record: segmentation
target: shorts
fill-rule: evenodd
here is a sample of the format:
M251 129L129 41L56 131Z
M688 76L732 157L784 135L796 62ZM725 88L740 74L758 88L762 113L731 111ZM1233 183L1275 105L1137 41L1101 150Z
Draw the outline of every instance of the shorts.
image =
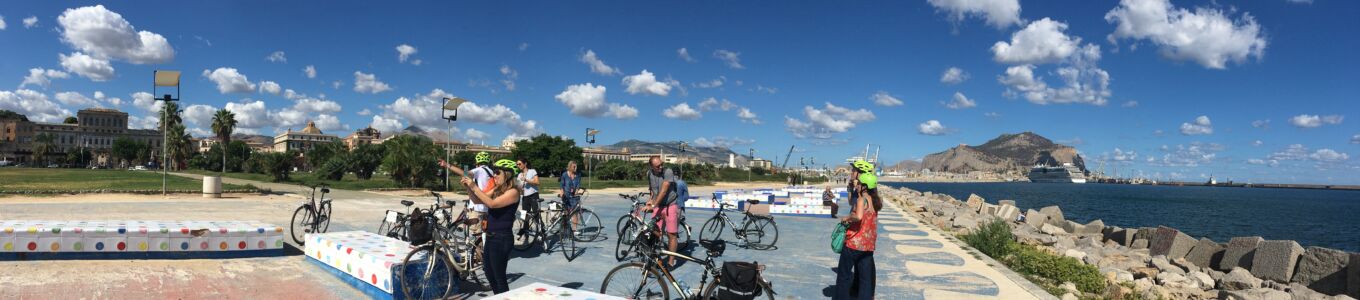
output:
M580 197L563 197L562 201L565 208L566 209L573 209L578 206L580 201Z
M661 220L658 221L657 226L663 228L668 233L678 233L678 221L679 209L677 205L672 204L670 205L654 208L652 213L655 215L659 215Z

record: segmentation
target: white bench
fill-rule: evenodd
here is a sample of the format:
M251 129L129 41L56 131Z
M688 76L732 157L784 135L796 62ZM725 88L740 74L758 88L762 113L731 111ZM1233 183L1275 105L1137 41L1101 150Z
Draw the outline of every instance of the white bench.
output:
M152 221L118 220L2 220L0 224L0 254L0 258L24 259L101 258L194 258L258 256L281 255L283 247L283 227L253 221ZM192 234L196 231L207 231L197 237ZM222 252L217 255L209 252Z

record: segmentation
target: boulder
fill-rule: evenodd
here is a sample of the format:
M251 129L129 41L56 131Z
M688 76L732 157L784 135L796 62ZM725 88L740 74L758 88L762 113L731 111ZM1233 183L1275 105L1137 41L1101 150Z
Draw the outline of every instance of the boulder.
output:
M1110 233L1106 234L1104 238L1108 240L1114 241L1119 244L1123 246L1132 246L1134 231L1129 229L1116 228L1111 230L1110 229Z
M1102 245L1097 238L1091 237L1082 237L1077 240L1076 246L1080 247L1089 248L1102 248Z
M1219 299L1257 300L1292 300L1292 296L1286 292L1274 289L1262 288L1254 288L1256 289L1240 290L1235 290L1231 291L1225 290L1220 292Z
M985 216L996 216L999 206L995 205L989 204L984 203L981 208L979 213Z
M1087 254L1087 253L1078 250L1072 249L1068 249L1062 254L1065 256L1074 258L1078 260L1082 260L1086 258Z
M965 204L974 212L978 212L982 207L984 203L985 205L985 200L981 197L975 194L970 194Z
M1101 234L1105 226L1102 220L1097 219L1088 223L1083 226L1082 230L1077 232L1077 234Z
M1165 255L1169 259L1175 259L1184 257L1192 248L1196 242L1193 238L1173 228L1167 227L1158 227L1152 237L1149 246L1152 255Z
M1129 270L1138 267L1143 267L1147 265L1141 261L1123 254L1113 254L1102 257L1096 264L1097 267L1102 268L1109 268L1123 270Z
M1000 205L1005 205L1016 206L1016 204L1015 200L1002 200L998 201L999 206Z
M1157 268L1162 273L1186 274L1186 270L1179 266L1173 264L1164 256L1159 255L1153 257L1150 262L1152 266Z
M1299 257L1303 254L1304 250L1297 242L1290 240L1269 240L1261 243L1257 249L1252 261L1251 273L1258 278L1270 280L1285 283L1290 281L1298 261Z
M999 206L995 215L1007 221L1011 221L1012 222L1016 221L1020 214L1020 212L1018 208L1012 205L1007 204L1003 204Z
M1048 223L1057 226L1062 226L1066 220L1060 207L1056 206L1050 206L1039 209L1041 210L1038 211L1048 217Z
M1025 214L1025 223L1033 225L1040 228L1042 224L1047 224L1048 216L1036 210L1030 209Z
M1201 238L1198 242L1187 255L1186 259L1198 266L1208 268L1217 268L1223 256L1224 247L1208 238Z
M1191 288L1198 289L1199 287L1198 282L1188 278L1183 274L1162 272L1156 276L1157 282L1162 285L1171 288Z
M1293 299L1322 299L1326 300L1347 299L1354 299L1344 295L1331 296L1321 292L1313 290L1307 287L1297 283L1291 283L1289 286L1288 291L1291 295Z
M1148 278L1153 278L1157 276L1160 272L1156 268L1152 267L1136 267L1128 270L1135 276L1133 277L1141 279Z
M1201 272L1191 272L1187 277L1192 280L1195 280L1200 287L1205 290L1212 289L1215 287L1215 282L1208 274Z
M1262 280L1252 276L1248 270L1241 268L1235 268L1218 280L1218 287L1227 290L1245 290L1257 288L1261 286Z
M1043 224L1040 228L1041 232L1052 235L1063 235L1067 234L1067 231L1060 227L1055 226L1051 224Z
M1196 271L1200 271L1200 267L1188 261L1184 258L1177 258L1179 259L1170 260L1172 264L1183 268L1187 270L1187 272Z
M1084 230L1084 225L1068 220L1059 225L1063 229L1067 232L1075 234L1079 232Z
M1148 240L1144 239L1135 239L1130 247L1134 249L1148 249L1149 244Z
M977 227L978 223L976 219L972 217L965 215L957 215L952 221L951 225L955 228L972 229Z
M1143 228L1139 228L1135 230L1134 239L1142 239L1151 240L1154 232L1155 232L1156 228L1149 228L1145 227Z
M1252 267L1252 263L1256 249L1258 248L1260 243L1264 241L1263 237L1255 236L1250 237L1236 237L1231 239L1226 247L1218 269L1222 271L1229 271L1236 267L1238 267L1250 270Z
M1345 268L1349 264L1350 254L1343 251L1318 247L1308 247L1299 260L1297 267L1291 281L1307 287L1312 290L1330 295L1337 295L1346 293L1347 277Z
M1356 298L1360 298L1360 253L1351 253L1347 270L1347 295Z

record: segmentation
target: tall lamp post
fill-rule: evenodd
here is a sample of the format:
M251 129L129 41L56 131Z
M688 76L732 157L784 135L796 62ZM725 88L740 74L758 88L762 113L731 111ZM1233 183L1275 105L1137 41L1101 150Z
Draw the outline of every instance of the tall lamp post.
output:
M167 180L168 170L166 166L168 158L168 126L167 121L169 113L167 103L180 100L180 71L162 70L155 70L153 73L154 81L152 94L155 95L158 87L175 87L175 97L172 98L170 94L164 94L162 98L157 100L164 101L160 118L160 122L162 126L163 141L162 146L162 160L160 166L162 170L162 188L163 196L168 195L167 190Z
M593 145L596 141L596 137L600 130L592 128L586 128L586 142L588 143L588 147L593 147ZM593 158L589 157L589 155L586 155L586 160L588 165L589 175L587 178L587 189L592 189L591 183L593 180Z
M450 149L453 138L452 124L457 120L459 106L469 101L463 98L454 96L456 97L444 97L444 103L441 108L442 111L441 118L445 119L448 125L448 133L449 137L443 149L446 154L446 162L451 161L451 153ZM445 179L446 191L451 191L451 183L449 179L449 171L446 169L442 171L445 173Z
M684 165L686 162L685 158L686 148L689 145L685 142L681 142L679 145L679 151L680 153L678 161L680 166L680 178L683 179L684 177Z
M755 159L754 154L754 149L752 148L748 148L749 150L749 156L750 158L748 162L748 182L750 182L755 165L754 163Z

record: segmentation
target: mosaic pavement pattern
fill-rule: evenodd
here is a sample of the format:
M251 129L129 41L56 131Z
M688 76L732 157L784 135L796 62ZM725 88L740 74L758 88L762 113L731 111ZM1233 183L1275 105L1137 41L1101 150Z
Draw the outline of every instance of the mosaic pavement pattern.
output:
M885 209L880 212L880 234L877 259L880 289L886 287L907 293L897 299L1037 299L1032 295L1019 287L1016 283L977 258L973 257L954 243L943 242L948 236L920 223L916 218L903 213L895 205L889 204L895 209Z

